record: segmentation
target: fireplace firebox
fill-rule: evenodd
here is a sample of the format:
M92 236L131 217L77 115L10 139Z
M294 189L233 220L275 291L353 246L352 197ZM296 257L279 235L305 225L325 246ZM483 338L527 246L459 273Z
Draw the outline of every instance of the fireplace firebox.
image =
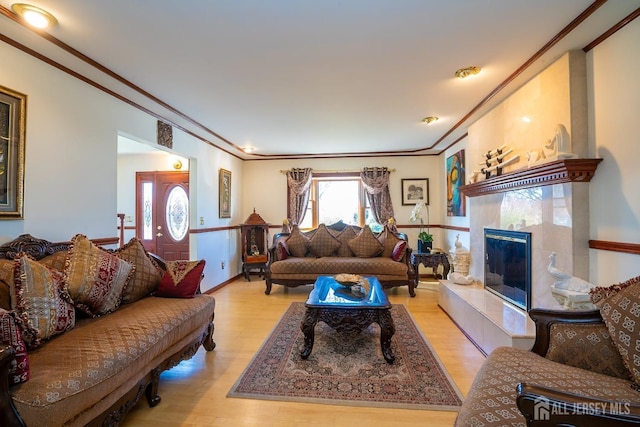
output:
M485 288L491 292L522 309L528 311L531 307L531 233L521 231L484 228L485 250Z

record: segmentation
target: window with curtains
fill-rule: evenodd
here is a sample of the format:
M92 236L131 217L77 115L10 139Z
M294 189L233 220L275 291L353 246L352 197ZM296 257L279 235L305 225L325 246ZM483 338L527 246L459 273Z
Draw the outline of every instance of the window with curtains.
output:
M377 232L382 230L382 226L376 223L372 215L368 200L365 194L359 174L327 174L312 178L312 185L311 194L305 217L300 225L302 229L316 228L321 223L328 225L341 221L346 224L362 226L366 224L370 226L372 230Z

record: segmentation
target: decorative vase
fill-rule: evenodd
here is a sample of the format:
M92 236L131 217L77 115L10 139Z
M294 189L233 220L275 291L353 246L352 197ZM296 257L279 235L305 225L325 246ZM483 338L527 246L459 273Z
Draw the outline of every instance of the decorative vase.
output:
M420 240L418 240L418 246L417 244L418 252L421 253L430 253L432 248L432 242L427 242Z

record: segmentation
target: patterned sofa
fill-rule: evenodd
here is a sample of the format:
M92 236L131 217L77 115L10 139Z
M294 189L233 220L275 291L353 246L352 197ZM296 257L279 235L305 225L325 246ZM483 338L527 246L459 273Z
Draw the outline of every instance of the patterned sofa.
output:
M474 380L456 420L455 426L623 426L640 424L640 324L640 277L619 285L595 288L591 293L591 299L601 310L585 311L560 311L533 309L529 314L536 324L536 339L531 351L502 346L490 354Z
M201 344L208 350L214 350L213 333L214 297L198 293L204 261L186 261L166 262L146 252L139 241L133 239L124 247L110 251L101 248L79 234L71 242L57 244L24 235L0 247L0 309L3 344L10 337L11 345L0 345L0 377L5 378L0 384L0 426L50 426L118 425L127 412L145 394L150 406L159 404L158 385L160 373L193 356ZM117 277L127 277L122 287ZM109 281L108 287L95 285ZM89 290L83 294L77 290Z
M415 297L414 282L414 271L410 261L412 249L408 246L406 234L396 233L386 228L380 233L373 233L368 226L363 227L349 226L340 222L329 226L321 224L315 229L303 232L295 225L291 233L277 233L273 239L273 244L269 249L269 260L265 273L266 287L265 294L270 294L273 284L295 287L314 283L318 276L344 273L376 276L384 288L407 286L411 297Z

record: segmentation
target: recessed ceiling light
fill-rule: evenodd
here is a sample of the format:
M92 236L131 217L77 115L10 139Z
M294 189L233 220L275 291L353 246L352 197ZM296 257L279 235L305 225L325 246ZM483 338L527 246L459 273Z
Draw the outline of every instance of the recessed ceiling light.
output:
M428 125L438 120L439 120L439 118L435 116L430 116L422 119L422 122Z
M474 66L469 66L471 67L467 67L459 69L455 72L455 76L459 78L463 79L470 76L476 75L481 71L480 67Z
M247 145L249 146L246 146L242 148L245 153L250 153L256 150L255 149L255 148L251 146Z
M16 3L11 6L13 11L31 25L37 28L41 29L58 24L56 18L48 12L42 9L32 5L21 3Z

